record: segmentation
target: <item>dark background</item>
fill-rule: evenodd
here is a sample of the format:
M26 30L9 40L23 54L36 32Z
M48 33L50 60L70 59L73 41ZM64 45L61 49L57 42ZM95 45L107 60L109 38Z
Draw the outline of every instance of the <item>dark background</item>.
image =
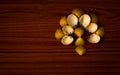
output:
M120 1L118 0L64 0L26 0L28 1L20 0L1 0L0 3L0 75L34 75L32 74L44 75L77 75L119 75L120 71ZM71 11L75 8L79 8L84 9L84 10L89 12L93 12L97 14L99 18L99 21L103 26L105 30L105 35L103 43L99 44L91 44L87 43L85 46L87 49L87 54L83 56L79 56L75 51L75 46L73 45L68 46L64 46L54 38L54 34L57 28L60 27L59 22L61 16L67 15L71 13Z

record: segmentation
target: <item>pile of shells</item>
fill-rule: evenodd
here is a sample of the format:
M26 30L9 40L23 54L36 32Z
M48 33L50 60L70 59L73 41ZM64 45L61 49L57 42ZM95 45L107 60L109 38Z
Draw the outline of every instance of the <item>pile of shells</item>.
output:
M55 33L55 38L60 41L62 41L60 42L64 45L69 45L73 43L76 47L75 51L80 55L84 55L86 53L86 49L83 45L85 44L85 41L89 41L87 42L92 43L94 44L99 43L104 34L104 28L102 26L98 25L98 18L95 14L91 13L89 14L85 14L83 10L79 9L75 8L77 9L72 10L72 13L66 17L66 16L61 17L59 24L60 22L60 28L57 29ZM87 37L88 38L83 37L86 33L86 35L89 34ZM86 39L88 40L85 40Z

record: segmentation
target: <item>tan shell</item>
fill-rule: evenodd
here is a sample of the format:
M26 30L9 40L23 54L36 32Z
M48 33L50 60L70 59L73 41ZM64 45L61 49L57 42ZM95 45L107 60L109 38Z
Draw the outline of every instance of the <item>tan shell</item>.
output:
M96 31L96 34L102 37L104 36L104 29L105 28L101 27Z
M98 18L96 14L92 13L90 15L93 23L97 23L98 22Z
M72 12L72 14L77 15L75 16L79 17L85 12L83 10L79 9L75 8L77 9L73 9Z
M87 28L88 31L92 33L93 33L98 29L98 25L95 23L90 23L90 24Z
M61 29L59 28L58 28L55 33L55 38L58 40L60 40L64 35Z
M74 32L74 28L73 30L72 26L68 25L65 26L64 25L62 29L64 34L68 35L73 33Z
M66 24L67 26L67 18L68 17L64 16L62 18L61 16L60 23L61 27L65 26Z
M84 55L86 53L86 49L82 46L78 46L75 50L80 56Z
M74 34L79 37L81 37L84 33L84 32L83 28L78 27L80 28L75 28Z
M68 15L67 19L67 23L73 27L77 26L78 22L78 20L77 16L73 15L75 14L71 14L69 15Z
M69 36L65 35L65 37L64 35L61 41L62 44L65 45L70 45L74 40L75 39L71 36Z
M92 33L88 39L88 42L93 43L98 43L100 40L101 39L100 36L94 33L93 35Z
M85 28L90 24L91 20L90 16L87 14L83 14L79 19L80 25L81 25Z
M83 38L80 37L76 39L75 44L76 46L80 46L85 44L85 42Z

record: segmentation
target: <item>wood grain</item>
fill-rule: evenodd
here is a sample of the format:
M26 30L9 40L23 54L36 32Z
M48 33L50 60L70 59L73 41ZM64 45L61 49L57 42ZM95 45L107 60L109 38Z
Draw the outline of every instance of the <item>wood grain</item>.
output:
M1 1L0 2L0 75L37 75L35 74L42 75L115 75L120 74L120 20L120 1L118 0L55 0L42 0L44 1L38 0L3 0ZM91 44L87 43L85 46L87 49L87 54L83 56L80 56L74 51L75 47L74 45L66 46L64 46L54 38L54 34L55 30L59 27L59 20L62 16L70 14L71 12L74 8L79 8L83 9L87 12L94 12L99 18L99 22L102 24L105 29L105 35L104 40L102 43L98 44Z

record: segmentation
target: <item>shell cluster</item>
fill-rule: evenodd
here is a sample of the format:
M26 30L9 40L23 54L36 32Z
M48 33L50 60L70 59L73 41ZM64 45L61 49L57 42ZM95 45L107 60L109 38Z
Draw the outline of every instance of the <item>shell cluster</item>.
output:
M57 29L55 33L55 38L60 41L63 45L67 45L74 44L76 47L75 51L80 55L84 55L86 52L86 48L83 46L87 40L90 44L91 43L95 44L100 42L101 39L104 35L104 28L102 26L98 25L98 18L95 14L91 13L90 14L86 14L83 10L79 9L75 8L77 9L72 10L72 13L67 16L65 16L61 17L59 24L60 24L60 28ZM83 36L87 34L90 34L86 37L88 38L86 38Z

